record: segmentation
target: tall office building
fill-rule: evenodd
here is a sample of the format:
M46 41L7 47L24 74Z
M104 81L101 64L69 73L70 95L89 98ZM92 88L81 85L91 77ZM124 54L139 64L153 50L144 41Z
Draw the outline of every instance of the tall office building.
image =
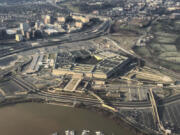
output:
M27 32L30 27L28 23L20 23L20 29L23 36L24 36L26 32Z
M51 17L48 15L46 15L44 19L44 23L47 24L51 23Z
M19 42L23 40L23 36L20 34L16 34L15 39L18 43Z

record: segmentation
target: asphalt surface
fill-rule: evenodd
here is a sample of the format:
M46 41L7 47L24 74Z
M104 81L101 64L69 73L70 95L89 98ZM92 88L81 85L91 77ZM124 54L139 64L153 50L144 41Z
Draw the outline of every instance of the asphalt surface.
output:
M61 44L67 43L71 43L81 41L89 40L100 36L105 35L109 28L111 23L110 20L108 20L101 23L101 24L91 28L83 31L81 32L76 33L66 34L63 36L61 36L53 38L49 38L46 40L39 40L37 46L25 46L25 45L20 47L15 50L9 50L11 49L4 51L2 49L1 55L0 53L0 58L17 53L19 53L25 51L41 48L51 46L59 46ZM32 41L27 41L26 44L30 44L31 42Z

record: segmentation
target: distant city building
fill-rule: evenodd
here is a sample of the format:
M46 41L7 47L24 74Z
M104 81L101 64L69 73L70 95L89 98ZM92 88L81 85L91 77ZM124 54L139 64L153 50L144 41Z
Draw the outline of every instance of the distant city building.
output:
M2 39L6 38L7 35L6 28L0 28L0 39Z
M57 17L57 21L63 23L67 20L66 19L65 17Z
M21 33L24 37L25 35L25 34L29 29L30 27L28 23L20 23L20 27Z
M44 24L50 24L51 22L51 16L47 15L46 15L44 19Z
M72 17L74 20L78 20L84 23L88 23L89 22L89 18L87 17L82 16L78 15L72 15Z
M35 38L35 30L33 30L32 33L32 38Z
M83 23L78 21L76 23L75 21L75 26L79 28L82 28L83 27Z
M44 30L46 34L47 33L49 35L53 34L58 33L58 31L54 29L49 29L51 28L47 29Z
M6 32L8 35L15 35L19 29L15 28L11 29L7 29Z
M15 40L18 42L22 41L23 39L23 38L22 34L16 34L15 36Z
M34 26L37 31L40 27L41 23L39 22L35 22L35 26Z
M96 15L99 15L99 11L98 10L94 10L92 13Z
M26 39L30 39L31 38L30 35L31 37L30 32L26 32Z
M170 17L173 19L180 19L180 13L172 13Z
M30 27L28 23L20 23L20 29L24 31L28 31L28 30Z

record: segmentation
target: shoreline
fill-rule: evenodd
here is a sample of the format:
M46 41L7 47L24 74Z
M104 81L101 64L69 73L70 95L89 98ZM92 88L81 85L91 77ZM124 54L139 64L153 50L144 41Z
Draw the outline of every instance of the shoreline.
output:
M29 98L23 97L25 98L16 98L6 99L0 102L0 108L3 107L7 107L13 105L25 103L39 103L51 105L58 106L68 107L73 108L85 109L89 111L95 112L114 121L117 125L121 125L124 128L128 130L134 134L135 135L161 135L159 134L154 132L146 129L147 128L140 127L140 125L135 125L135 123L131 123L120 114L119 113L115 113L111 111L104 108L99 107L95 106L88 106L82 103L83 104L78 104L74 106L71 104L67 104L58 102L54 102L52 101L48 102L43 99L37 98Z

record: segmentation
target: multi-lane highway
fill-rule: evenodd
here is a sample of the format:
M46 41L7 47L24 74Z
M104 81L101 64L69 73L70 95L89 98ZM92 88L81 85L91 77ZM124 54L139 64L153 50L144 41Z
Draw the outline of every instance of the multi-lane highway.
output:
M64 92L58 93L54 93L43 91L39 91L34 85L29 82L26 81L19 77L17 77L11 76L10 79L19 86L23 91L27 91L28 94L26 95L27 97L28 98L42 99L48 102L50 101L51 102L69 103L73 104L76 103L83 103L87 105L100 105L99 101L93 97L86 95L82 96L81 94L73 93L68 93ZM12 95L14 98L15 96L19 97L19 95ZM25 95L21 95L24 96L26 96Z
M66 103L70 103L74 104L72 103L77 102L86 104L90 105L88 104L95 105L100 105L99 101L98 100L91 97L84 96L80 95L79 96L76 94L77 95L73 94L71 95L67 94L63 93L65 94L56 94L48 92L38 92L38 93L34 95L30 95L32 96L47 100L48 101L54 101Z
M137 102L113 102L112 105L118 108L120 107L124 107L135 108L147 108L151 107L151 105L149 101L145 102L139 102L141 101Z
M107 21L104 21L98 25L96 25L91 28L87 28L87 29L80 32L74 33L66 34L62 36L49 38L46 40L41 40L37 41L38 45L36 46L29 46L25 45L20 47L20 48L14 50L10 50L2 53L1 52L0 57L3 57L17 53L30 50L44 47L53 46L57 46L61 44L68 43L70 43L80 41L89 40L95 38L99 36L105 35L109 29L111 24L111 21L109 20L105 20ZM26 44L31 44L31 41L27 41ZM18 44L18 42L16 46L20 45Z
M78 95L76 94L67 94L63 93L59 94L48 92L40 91L34 86L30 83L18 77L15 77L11 76L10 78L19 85L20 85L25 89L30 92L35 92L34 94L30 94L31 98L32 96L38 98L45 99L45 98L52 101L54 100L57 101L61 101L72 102L76 101L84 103L88 103L93 104L100 105L99 101L96 99L91 97ZM133 108L147 108L151 107L151 105L150 101L127 102L117 101L112 101L110 104L115 107L118 108L124 107ZM180 100L180 94L176 94L178 95L171 96L164 99L160 101L158 101L156 102L160 105L157 106L160 106L175 102L179 100Z

